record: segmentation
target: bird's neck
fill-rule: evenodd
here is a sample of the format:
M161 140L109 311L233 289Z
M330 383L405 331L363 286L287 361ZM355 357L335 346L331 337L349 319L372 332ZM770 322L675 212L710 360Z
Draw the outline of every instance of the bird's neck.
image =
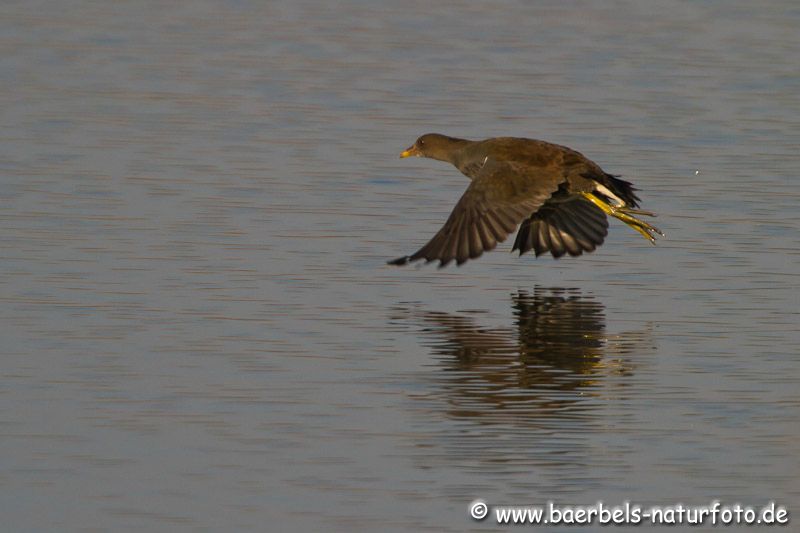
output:
M476 142L464 140L457 150L451 151L452 157L449 161L460 171L470 179L474 179L478 174L486 161L482 154L476 153Z
M472 141L456 138L449 138L447 150L442 152L441 157L436 158L450 163L460 169L463 161L465 158L465 148L470 145Z

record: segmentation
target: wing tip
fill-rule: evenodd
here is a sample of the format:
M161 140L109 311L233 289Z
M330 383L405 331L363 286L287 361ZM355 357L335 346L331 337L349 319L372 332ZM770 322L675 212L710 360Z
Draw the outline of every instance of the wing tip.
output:
M410 256L403 256L398 258L390 260L389 259L386 263L389 265L396 266L402 266L407 265L410 261Z

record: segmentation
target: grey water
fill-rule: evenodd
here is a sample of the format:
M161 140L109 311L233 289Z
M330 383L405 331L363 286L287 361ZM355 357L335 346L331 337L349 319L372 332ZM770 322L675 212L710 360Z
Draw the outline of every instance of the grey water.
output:
M800 11L795 1L535 2L258 2L240 1L112 2L4 2L0 22L0 511L6 531L454 531L495 529L493 520L471 520L466 506L478 497L493 505L636 503L650 505L776 502L800 514ZM591 255L557 260L509 254L511 242L459 268L389 267L385 260L415 251L438 230L468 182L455 169L433 160L397 158L418 135L432 131L474 139L503 135L539 138L576 148L604 168L634 182L666 237L653 246L616 220L604 245Z

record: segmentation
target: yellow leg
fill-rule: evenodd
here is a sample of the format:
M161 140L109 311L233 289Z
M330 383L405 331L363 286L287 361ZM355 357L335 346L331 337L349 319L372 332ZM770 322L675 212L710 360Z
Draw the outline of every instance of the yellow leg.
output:
M583 197L598 207L605 213L618 219L625 223L644 237L653 244L655 244L655 239L654 234L664 235L659 229L644 221L636 218L634 215L647 216L655 216L653 213L624 207L616 207L607 203L593 194L586 192L581 192Z

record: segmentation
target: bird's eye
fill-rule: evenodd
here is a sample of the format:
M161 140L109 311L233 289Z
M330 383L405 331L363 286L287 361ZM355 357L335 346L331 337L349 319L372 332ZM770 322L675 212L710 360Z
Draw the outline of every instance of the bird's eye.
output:
M420 138L419 143L420 145L424 145L425 143L425 141L421 139Z

